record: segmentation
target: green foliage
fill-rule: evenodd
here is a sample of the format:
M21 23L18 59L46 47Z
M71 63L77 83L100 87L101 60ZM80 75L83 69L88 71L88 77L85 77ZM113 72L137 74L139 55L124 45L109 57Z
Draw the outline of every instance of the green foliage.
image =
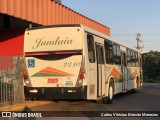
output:
M141 56L143 56L143 71L144 81L149 82L149 81L151 82L155 81L153 82L160 82L160 52L156 51L151 51L147 53L145 53Z

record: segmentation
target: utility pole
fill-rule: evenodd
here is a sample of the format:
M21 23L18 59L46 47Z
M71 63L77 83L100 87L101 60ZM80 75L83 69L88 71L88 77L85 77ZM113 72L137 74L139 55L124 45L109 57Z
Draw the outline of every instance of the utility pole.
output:
M144 47L140 46L140 41L142 44L142 40L140 39L141 35L140 33L137 33L137 39L136 37L137 43L137 47L134 48L136 48L141 51L143 50L141 49L145 47L143 46Z

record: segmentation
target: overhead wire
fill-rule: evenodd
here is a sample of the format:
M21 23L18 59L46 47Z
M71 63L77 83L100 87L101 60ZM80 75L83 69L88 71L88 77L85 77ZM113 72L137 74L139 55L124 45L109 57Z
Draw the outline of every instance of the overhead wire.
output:
M159 36L160 36L160 33L140 33L142 37L143 36L147 36L145 35L149 36L147 35L152 36L156 36L154 35ZM136 34L111 34L111 36L114 36L112 37L117 36L136 36ZM120 41L127 42L136 42L136 40L134 41L126 40L122 40ZM160 42L160 41L147 41L143 40L144 44L146 42Z

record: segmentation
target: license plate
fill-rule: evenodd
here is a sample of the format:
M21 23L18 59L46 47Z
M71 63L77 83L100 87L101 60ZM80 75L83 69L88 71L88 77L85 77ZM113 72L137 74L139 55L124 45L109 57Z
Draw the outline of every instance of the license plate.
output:
M58 83L58 79L56 78L49 78L48 81L48 83Z

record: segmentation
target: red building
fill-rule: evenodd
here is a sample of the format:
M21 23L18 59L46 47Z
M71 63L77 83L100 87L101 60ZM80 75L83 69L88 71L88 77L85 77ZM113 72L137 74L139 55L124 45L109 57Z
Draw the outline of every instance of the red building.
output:
M25 29L29 27L31 23L33 27L44 25L66 24L82 24L89 27L108 35L110 35L110 28L107 27L87 17L76 12L65 6L58 3L53 0L0 0L0 55L7 56L23 55L23 47L24 33Z

